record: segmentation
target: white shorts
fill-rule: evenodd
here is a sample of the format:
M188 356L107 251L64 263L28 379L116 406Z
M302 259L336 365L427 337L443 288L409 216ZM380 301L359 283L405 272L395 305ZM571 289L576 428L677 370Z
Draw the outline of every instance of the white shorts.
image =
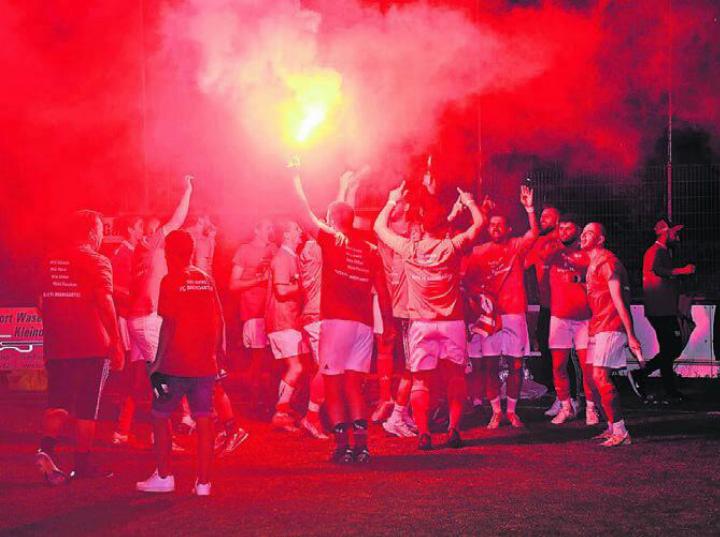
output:
M567 319L551 316L549 327L549 349L571 349L582 350L587 349L589 336L588 333L589 320L577 320Z
M121 316L117 316L118 329L120 338L123 348L125 352L131 350L131 345L129 333L127 324L127 320Z
M304 330L307 335L307 339L310 349L313 358L316 364L319 364L319 348L320 326L320 321L316 321L308 324L303 327Z
M320 373L327 375L336 375L343 374L347 370L365 373L369 372L371 364L373 345L373 334L372 327L356 321L333 319L321 320L319 340L319 355Z
M465 367L467 360L467 347L465 323L461 320L428 321L420 320L411 320L408 327L407 334L408 347L407 366L411 372L428 371L436 369L440 360L446 360Z
M529 341L526 317L524 314L506 314L501 316L502 328L497 332L487 337L474 333L468 345L468 353L471 358L479 358L485 356L502 356L520 358L527 354L529 347Z
M243 344L246 348L255 349L261 349L267 347L269 344L266 331L264 318L256 318L246 320L243 325Z
M139 317L135 317L127 319L127 325L130 342L130 356L131 361L138 361L155 362L159 339L160 328L162 324L162 319L156 312L147 316Z
M373 332L378 335L382 335L384 331L384 327L383 322L381 311L379 304L379 300L377 294L373 294Z
M587 363L597 367L603 367L613 369L619 369L627 366L627 355L629 351L627 336L624 332L600 332L589 338L587 357Z
M308 352L308 348L302 333L298 330L292 329L286 329L270 333L267 335L273 355L277 359L285 359L295 356L299 356Z

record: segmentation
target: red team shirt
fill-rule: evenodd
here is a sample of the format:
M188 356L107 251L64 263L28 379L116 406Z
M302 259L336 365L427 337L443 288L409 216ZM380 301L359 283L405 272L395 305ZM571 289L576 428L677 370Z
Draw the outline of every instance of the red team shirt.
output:
M555 237L548 235L549 236L540 237L534 245L528 257L535 268L538 288L538 299L540 307L551 308L551 292L549 276L550 265L549 260L554 254L558 250L563 247L562 243Z
M263 275L269 270L271 261L277 252L277 247L272 243L259 247L252 243L240 245L233 258L233 264L243 267L241 279L249 279ZM240 315L242 321L264 317L267 298L267 282L263 282L255 287L239 291Z
M320 297L321 293L322 253L317 241L311 239L306 242L303 248L299 259L300 277L303 293L304 304L301 319L301 324L305 326L320 320Z
M589 332L591 336L601 332L626 332L611 298L608 285L609 280L616 279L620 281L623 300L629 311L630 295L630 289L626 270L617 257L611 251L603 250L596 262L589 265L587 272L587 292L588 302L592 315L589 325Z
M98 297L108 294L113 295L113 280L111 264L108 258L87 247L74 247L49 256L44 265L44 273L42 314L44 326L44 359L55 359L108 357L109 337L100 318L98 306Z
M583 283L589 262L587 254L576 248L562 246L560 250L551 255L547 262L549 268L548 277L551 294L550 299L550 309L551 315L562 319L581 320L589 319L591 315L588 303L586 289Z
M274 284L287 284L297 282L300 276L299 257L288 248L282 246L271 262L270 268L271 272L265 317L266 323L266 329L268 333L291 329L300 330L301 298L300 292L284 298L278 296L274 288Z
M322 267L320 301L320 319L329 319L350 320L373 326L372 288L377 275L382 276L382 269L373 246L364 239L362 233L352 230L348 235L349 241L346 246L336 246L335 236L320 229L317 240L322 252Z
M127 313L127 317L142 317L157 312L160 283L167 272L167 267L164 255L165 234L161 225L156 231L146 242L138 245L135 250L133 265L133 274L130 305Z
M222 318L219 299L212 278L200 270L192 266L180 272L168 274L162 281L158 306L158 312L164 321L174 321L175 329L159 369L164 374L183 377L203 377L216 375L217 371L216 355L222 327Z
M404 319L409 318L408 310L409 290L405 268L405 264L402 256L380 241L378 244L378 252L382 261L386 279L391 298L393 315L395 318Z
M447 239L426 238L414 240L396 236L388 246L397 253L403 265L408 289L407 306L407 318L418 320L457 320L463 318L463 308L459 286L460 280L461 244L459 238Z
M527 300L524 282L524 257L533 240L518 237L499 244L491 242L485 243L474 248L467 262L465 281L468 292L472 294L487 293L493 296L496 301L496 310L498 314L526 314L527 306Z

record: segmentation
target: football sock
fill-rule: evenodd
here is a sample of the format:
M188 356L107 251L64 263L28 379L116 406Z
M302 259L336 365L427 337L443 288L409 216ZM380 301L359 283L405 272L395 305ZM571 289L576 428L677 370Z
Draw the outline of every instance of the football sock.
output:
M352 424L353 430L353 437L355 449L359 450L367 448L368 424L367 420L361 419L357 420L354 420Z
M333 429L333 435L335 440L336 448L347 448L348 444L348 423L337 423Z
M507 413L513 414L515 413L518 400L510 397L507 397Z
M612 424L612 433L615 435L626 435L628 432L625 426L625 424L624 420L619 420L619 421Z
M290 401L294 392L295 388L282 379L279 384L278 395L278 401L276 407L278 411L287 412L290 407Z

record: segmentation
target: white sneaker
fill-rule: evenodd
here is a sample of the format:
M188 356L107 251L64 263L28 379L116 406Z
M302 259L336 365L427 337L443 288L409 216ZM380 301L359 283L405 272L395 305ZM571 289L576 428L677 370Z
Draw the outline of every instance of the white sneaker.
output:
M559 425L571 420L576 416L571 406L570 408L561 408L560 412L551 420L551 424Z
M113 434L112 439L112 444L116 446L129 444L128 443L129 439L129 435L123 434L119 432L115 431Z
M503 415L502 412L494 412L487 426L486 427L487 429L492 430L498 429L501 423Z
M608 448L617 447L623 445L629 445L632 443L631 438L628 432L622 434L613 434L602 443L601 445Z
M192 490L192 493L197 496L209 496L211 493L211 483L200 483L196 480Z
M600 421L599 419L599 415L595 407L586 407L585 413L586 421L586 425L591 426L597 425Z
M555 417L560 411L562 407L561 401L557 398L556 398L552 405L546 410L544 414L549 417Z
M162 493L173 492L175 489L174 475L169 475L163 478L159 476L157 468L154 473L145 481L140 481L136 483L136 490L144 492Z
M400 437L413 437L417 435L405 422L402 418L398 418L395 413L382 424L383 429L389 434Z
M408 413L404 413L402 416L402 420L405 425L416 435L418 434L418 429L416 424L413 419Z

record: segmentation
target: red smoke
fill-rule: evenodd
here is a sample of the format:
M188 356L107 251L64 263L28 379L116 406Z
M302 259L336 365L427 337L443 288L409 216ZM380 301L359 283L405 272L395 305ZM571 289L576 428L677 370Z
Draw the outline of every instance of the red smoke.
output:
M89 206L110 212L167 211L178 193L180 177L189 171L201 178L195 208L234 215L283 209L282 163L289 150L278 143L273 122L267 120L267 103L282 94L277 78L278 68L302 69L314 65L340 72L346 100L334 134L304 153L312 199L325 203L333 194L335 177L347 166L372 165L379 188L409 173L409 164L433 151L436 169L446 183L473 184L482 164L486 181L502 180L525 172L529 159L555 160L574 170L634 169L665 127L668 88L672 86L676 117L714 132L720 116L718 105L718 7L713 1L545 2L407 1L185 0L105 1L88 7L71 1L46 3L38 0L0 5L0 29L4 38L0 59L7 75L2 87L0 155L3 163L2 199L13 207L3 215L3 226L22 242L44 220L69 207ZM481 128L482 155L478 155L477 127Z

